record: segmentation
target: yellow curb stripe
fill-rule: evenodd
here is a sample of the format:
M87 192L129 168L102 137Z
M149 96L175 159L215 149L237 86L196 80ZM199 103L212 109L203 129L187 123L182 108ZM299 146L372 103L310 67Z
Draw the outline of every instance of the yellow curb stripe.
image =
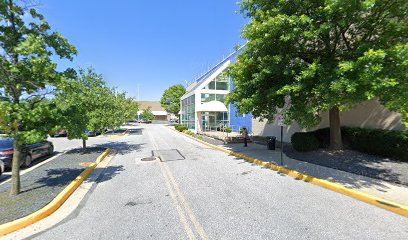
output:
M126 135L129 131L127 128L124 133L123 131L122 135L121 133L120 136L122 136Z
M116 135L111 136L111 138L115 138L125 136L129 131L127 128L124 132Z
M89 175L104 158L112 151L108 148L96 159L95 163L90 164L87 168L66 187L65 187L63 191L58 194L51 202L41 209L25 217L15 220L11 222L0 225L0 237L23 228L41 220L50 215L58 209L69 197L79 186Z
M343 186L326 180L311 176L294 170L279 166L269 162L267 162L238 153L214 145L188 135L178 131L170 128L170 129L187 137L194 140L218 150L243 159L247 161L292 177L298 180L300 180L325 188L333 191L353 198L372 205L385 209L403 216L408 217L408 206L400 204L387 200Z

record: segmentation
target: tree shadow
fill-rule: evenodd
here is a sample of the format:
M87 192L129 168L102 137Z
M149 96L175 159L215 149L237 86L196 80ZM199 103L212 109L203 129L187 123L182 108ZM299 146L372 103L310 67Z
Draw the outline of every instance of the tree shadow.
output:
M352 173L362 176L368 177L408 186L408 163L401 162L378 156L370 155L352 150L332 151L321 149L314 151L302 153L297 152L291 148L286 148L285 153L288 157L301 161L323 166L334 169Z
M308 162L303 161L299 161L295 159L289 159L284 156L284 162L283 167L290 169L292 171L298 172L297 180L310 181L310 178L312 179L317 178L326 180L340 184L347 187L358 189L367 188L372 188L378 191L383 192L388 192L391 188L383 182L386 180L374 178L361 174L356 174L354 173L350 174L342 170L334 169L338 171L333 171L333 168L316 166L318 164L311 164ZM267 162L280 166L280 158L271 158L267 159L257 156L253 156L250 151L247 155L244 151L242 154ZM377 169L377 174L381 174L386 175L393 179L397 179L400 175L392 172L392 170L386 169ZM238 164L249 164L252 166L260 166L233 155L230 155L232 159L238 162ZM288 176L282 172L278 171L277 174L281 176ZM306 178L302 178L303 174L308 175L312 177ZM260 167L263 168L270 168L266 167ZM393 181L391 184L395 184Z
M39 179L32 185L33 187L24 190L21 193L29 192L35 190L46 187L49 188L61 188L66 186L81 174L86 168L79 168L75 169L71 168L58 168L56 169L46 169L47 175ZM102 171L98 177L94 182L99 183L111 180L112 179L121 172L125 170L122 164L118 166L108 166L102 169ZM87 178L88 182L90 178Z
M117 175L121 173L121 172L125 170L122 164L118 166L109 166L105 167L101 174L98 177L95 182L98 183L104 182L108 181L112 179Z
M124 132L129 129L126 128L122 128L115 130L111 130L104 133L104 135L109 135L107 136L111 135L115 135L124 133Z
M119 142L115 141L110 141L108 142L99 144L95 144L94 147L105 148L110 148L116 151L117 153L118 154L123 155L136 151L136 152L140 152L141 151L141 147L144 145L143 143L139 144L134 144L122 141Z

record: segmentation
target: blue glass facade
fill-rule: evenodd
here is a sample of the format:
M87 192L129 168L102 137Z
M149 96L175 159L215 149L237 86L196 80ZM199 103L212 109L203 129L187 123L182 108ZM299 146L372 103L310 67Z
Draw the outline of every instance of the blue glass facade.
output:
M234 132L238 132L240 128L246 127L249 133L250 132L251 134L252 130L252 115L251 113L243 115L239 115L238 110L234 104L230 104L229 109L230 107L230 125Z
M238 132L240 128L246 127L249 133L253 132L252 131L252 114L250 113L242 115L239 114L238 109L235 104L231 104L229 105L230 119L230 125L232 129L234 132ZM235 54L231 56L231 63L235 63L237 60L237 55L239 54ZM230 79L230 90L234 90L234 86L232 82L232 79ZM239 52L240 51L236 52L239 53Z

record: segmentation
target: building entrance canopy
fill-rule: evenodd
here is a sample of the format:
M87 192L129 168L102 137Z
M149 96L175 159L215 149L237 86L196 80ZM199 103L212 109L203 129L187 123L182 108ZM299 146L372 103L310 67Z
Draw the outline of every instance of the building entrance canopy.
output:
M198 105L197 111L200 112L228 112L228 110L226 106L222 102L218 101L212 101L204 103L199 106Z

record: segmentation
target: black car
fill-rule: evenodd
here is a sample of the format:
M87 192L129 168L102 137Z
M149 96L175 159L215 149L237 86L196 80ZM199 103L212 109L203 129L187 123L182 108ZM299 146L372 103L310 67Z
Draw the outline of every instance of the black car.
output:
M22 152L22 156L20 166L29 167L31 164L32 160L45 156L50 155L54 152L54 147L52 143L47 141L43 141L23 146ZM10 169L11 167L13 155L14 154L13 145L14 140L10 138L0 138L0 160L3 161L5 168Z

